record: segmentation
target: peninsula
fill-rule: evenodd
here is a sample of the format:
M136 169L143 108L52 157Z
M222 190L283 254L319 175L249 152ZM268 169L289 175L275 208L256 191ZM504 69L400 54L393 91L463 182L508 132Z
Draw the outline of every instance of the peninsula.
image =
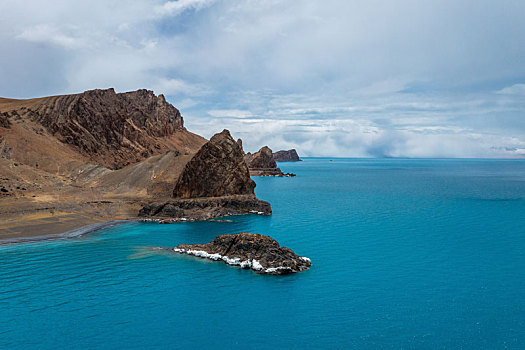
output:
M251 180L241 146L233 140L227 129L208 140L187 130L180 112L165 100L163 95L156 96L152 91L142 90L118 94L112 89L87 91L79 94L48 97L25 100L0 99L0 218L0 240L19 237L57 234L88 225L128 219L184 221L247 213L271 214L270 204L257 199L254 193L255 183Z

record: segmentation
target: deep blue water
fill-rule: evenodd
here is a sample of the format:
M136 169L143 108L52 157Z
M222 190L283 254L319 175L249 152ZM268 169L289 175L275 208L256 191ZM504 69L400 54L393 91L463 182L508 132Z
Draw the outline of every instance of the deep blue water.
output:
M167 225L132 223L114 227L77 239L5 246L0 247L0 348L54 349L59 348L134 348L212 348L264 349L309 348L332 349L363 348L450 349L525 349L525 161L484 160L309 159L300 163L280 163L282 170L297 173L297 178L257 178L258 197L271 202L274 213L271 217L251 215L233 218L233 223L202 222ZM176 255L170 256L151 253L147 246L174 246L181 243L209 242L217 235L244 231L270 235L299 254L310 257L314 266L308 271L290 276L266 276L214 262Z

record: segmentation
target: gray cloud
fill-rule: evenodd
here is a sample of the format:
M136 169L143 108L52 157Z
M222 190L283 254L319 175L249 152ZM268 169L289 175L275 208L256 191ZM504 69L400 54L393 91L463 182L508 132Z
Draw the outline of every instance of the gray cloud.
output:
M34 0L19 2L7 0L0 3L0 96L27 97L75 92L98 87L113 87L121 91L146 87L167 95L169 100L181 109L190 130L209 136L226 126L243 139L247 148L254 150L267 143L274 148L296 148L305 155L443 157L523 157L525 153L525 67L522 63L525 57L525 3L513 1L355 1L215 0L144 1L134 0L122 4L100 0L90 2L51 0L44 3Z

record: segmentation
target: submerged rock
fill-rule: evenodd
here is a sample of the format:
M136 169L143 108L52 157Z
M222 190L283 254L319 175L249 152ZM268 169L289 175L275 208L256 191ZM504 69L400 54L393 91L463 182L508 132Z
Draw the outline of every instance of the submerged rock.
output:
M296 255L291 249L285 247L281 247L277 241L270 237L258 234L248 233L241 233L232 235L221 235L216 237L212 242L205 244L180 245L172 250L177 253L185 254L227 263L227 264L244 268L249 268L257 273L278 275L294 273L306 270L311 266L311 262L309 258Z

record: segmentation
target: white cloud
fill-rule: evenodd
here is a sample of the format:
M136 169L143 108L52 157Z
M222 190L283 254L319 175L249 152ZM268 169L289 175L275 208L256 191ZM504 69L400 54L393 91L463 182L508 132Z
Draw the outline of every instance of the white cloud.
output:
M24 29L20 34L16 36L16 38L24 40L31 42L55 45L67 49L75 49L80 48L84 45L81 39L65 34L60 30L56 27L52 25L37 25Z
M161 5L155 7L155 14L162 16L176 16L182 13L186 10L192 9L197 11L201 9L212 5L216 0L178 0L176 1L168 1Z
M509 86L497 91L498 94L509 95L525 95L525 84L515 84L510 86Z
M125 5L105 0L77 1L4 0L0 2L0 95L20 98L76 92L94 88L114 87L118 91L146 88L165 95L183 114L189 129L208 137L225 127L244 138L246 146L254 150L265 144L275 148L297 148L306 155L373 156L466 156L521 156L525 137L525 83L501 87L501 81L524 81L525 67L518 58L525 56L525 24L521 15L525 10L525 2L479 0L420 2L405 0L390 3L361 0L352 1L336 0L239 0L223 1L201 0L128 0Z
M185 81L181 79L173 79L159 78L157 82L154 85L153 90L158 94L173 95L184 94L190 96L197 97L205 95L210 93L210 89L204 86L197 84L192 84Z
M212 110L208 111L208 114L214 117L221 118L232 118L236 119L241 118L249 118L253 116L253 115L250 111L244 110L232 109L228 109L230 110Z

